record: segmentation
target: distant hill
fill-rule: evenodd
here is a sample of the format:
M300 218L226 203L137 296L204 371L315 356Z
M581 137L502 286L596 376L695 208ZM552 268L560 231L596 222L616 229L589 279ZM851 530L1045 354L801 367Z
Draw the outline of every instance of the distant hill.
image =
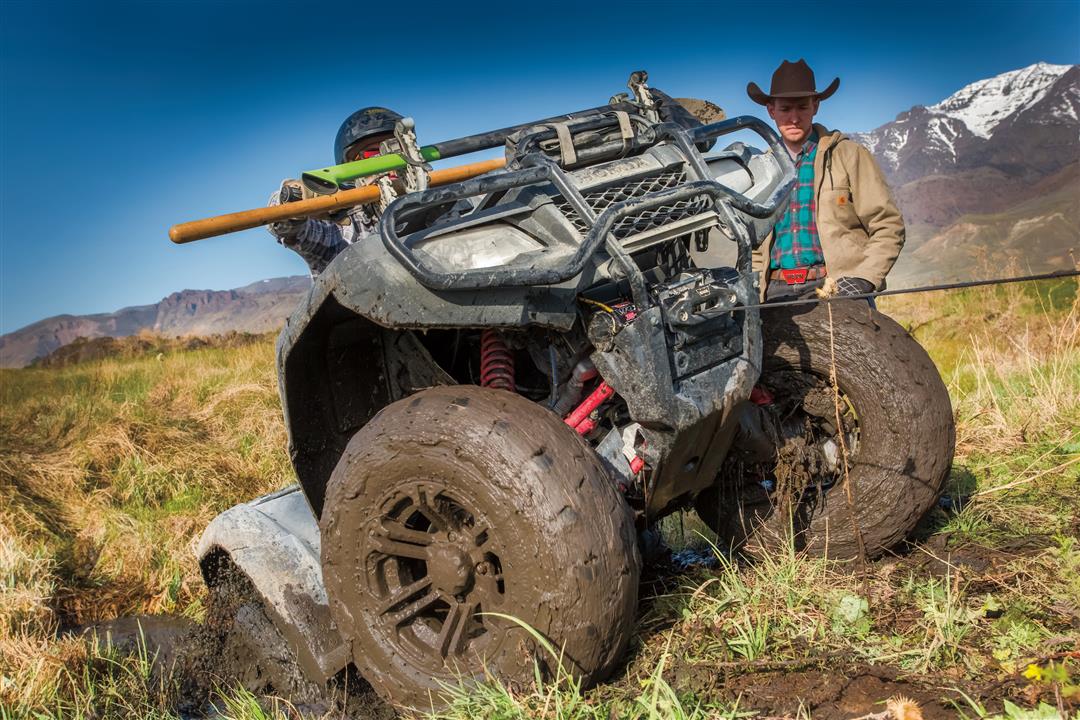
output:
M949 279L959 279L971 274L991 276L1005 272L1036 273L1074 267L1080 260L1080 250L1077 239L1080 234L1080 164L1074 163L1067 172L1054 175L1055 182L1045 190L1000 212L964 215L924 242L913 252L912 259L926 267L939 266L937 274Z
M263 333L277 330L311 286L308 276L292 276L261 281L233 290L183 290L169 295L156 304L124 308L112 313L76 316L64 315L47 318L0 337L0 367L22 367L79 338L124 337L135 335L143 331L166 337L222 334L230 332Z
M1073 267L1068 250L1078 246L1077 210L1080 195L1080 66L1039 63L968 85L935 105L914 107L872 132L851 135L871 150L888 178L908 226L908 245L892 275L894 285L943 278L986 276L988 267L1058 269Z
M122 337L105 336L94 338L81 337L32 362L30 366L57 368L106 359L117 359L186 351L205 348L234 348L270 341L274 333L258 334L237 332L209 335L193 335L171 338L161 336L144 329L135 335Z

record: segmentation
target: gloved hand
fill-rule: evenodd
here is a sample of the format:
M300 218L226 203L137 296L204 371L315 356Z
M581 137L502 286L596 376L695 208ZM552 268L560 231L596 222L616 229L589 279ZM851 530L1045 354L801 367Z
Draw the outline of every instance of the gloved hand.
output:
M268 206L275 206L298 201L303 199L303 190L299 181L294 179L284 179L277 193L273 194L268 202ZM297 234L307 220L306 218L296 218L268 224L268 230L283 243Z
M840 296L846 296L859 295L874 292L875 286L867 280L856 277L842 277L836 280L836 294Z

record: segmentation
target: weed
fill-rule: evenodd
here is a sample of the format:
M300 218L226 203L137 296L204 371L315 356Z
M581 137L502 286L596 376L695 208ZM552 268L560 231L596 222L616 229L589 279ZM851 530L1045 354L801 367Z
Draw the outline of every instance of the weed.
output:
M226 689L218 689L217 693L220 701L214 704L222 706L216 709L215 717L225 720L289 720L300 715L293 705L284 699L275 697L267 698L260 698L241 687Z

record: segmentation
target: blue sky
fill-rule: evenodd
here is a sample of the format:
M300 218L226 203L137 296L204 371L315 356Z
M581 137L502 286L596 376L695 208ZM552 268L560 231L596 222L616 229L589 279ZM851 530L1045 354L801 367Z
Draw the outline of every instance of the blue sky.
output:
M651 83L672 95L709 98L733 114L762 113L744 94L748 79L765 86L780 59L807 58L823 86L839 74L842 86L818 116L826 124L850 131L874 129L913 105L934 103L970 82L1037 62L1080 63L1080 1L939 4L615 3L386 4L378 11L375 3L174 2L96 3L0 0L0 333L51 315L111 311L124 306L151 303L180 288L231 288L264 278L306 272L303 262L260 229L177 247L165 233L176 222L260 206L282 178L328 163L339 121L361 105L384 104L416 118L422 144L599 104L623 89L629 70L648 69Z

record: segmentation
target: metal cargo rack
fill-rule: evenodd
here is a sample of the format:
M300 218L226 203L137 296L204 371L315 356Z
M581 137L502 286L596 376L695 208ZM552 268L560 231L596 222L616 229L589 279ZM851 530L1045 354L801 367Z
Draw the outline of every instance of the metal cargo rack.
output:
M680 235L703 229L692 221L712 208L703 225L729 228L739 246L738 271L750 272L750 250L758 243L752 226L737 216L736 211L757 219L768 218L783 207L795 182L793 162L774 131L757 118L741 116L689 130L674 123L639 123L632 139L626 137L576 154L576 165L583 163L586 153L597 161L626 155L631 148L648 148L665 141L677 149L683 160L681 168L627 187L581 192L561 164L541 149L541 142L555 136L555 130L543 130L521 139L519 146L530 150L513 163L514 169L399 197L386 210L380 232L387 250L423 285L433 290L468 290L558 284L580 274L592 256L603 247L629 280L635 301L645 302L645 277L630 257L636 246L626 240L643 231L672 224ZM555 206L583 237L575 251L553 267L492 267L449 272L426 265L399 232L414 217L437 208L449 208L460 201L483 196L499 198L508 191L548 183L556 189ZM718 137L742 130L752 130L765 140L782 172L782 179L765 202L757 202L713 179L700 148ZM604 118L591 117L568 126L575 132L592 131L623 122L612 114ZM477 224L466 216L448 221L443 230ZM739 160L742 154L736 151L709 156L711 161L729 156Z

